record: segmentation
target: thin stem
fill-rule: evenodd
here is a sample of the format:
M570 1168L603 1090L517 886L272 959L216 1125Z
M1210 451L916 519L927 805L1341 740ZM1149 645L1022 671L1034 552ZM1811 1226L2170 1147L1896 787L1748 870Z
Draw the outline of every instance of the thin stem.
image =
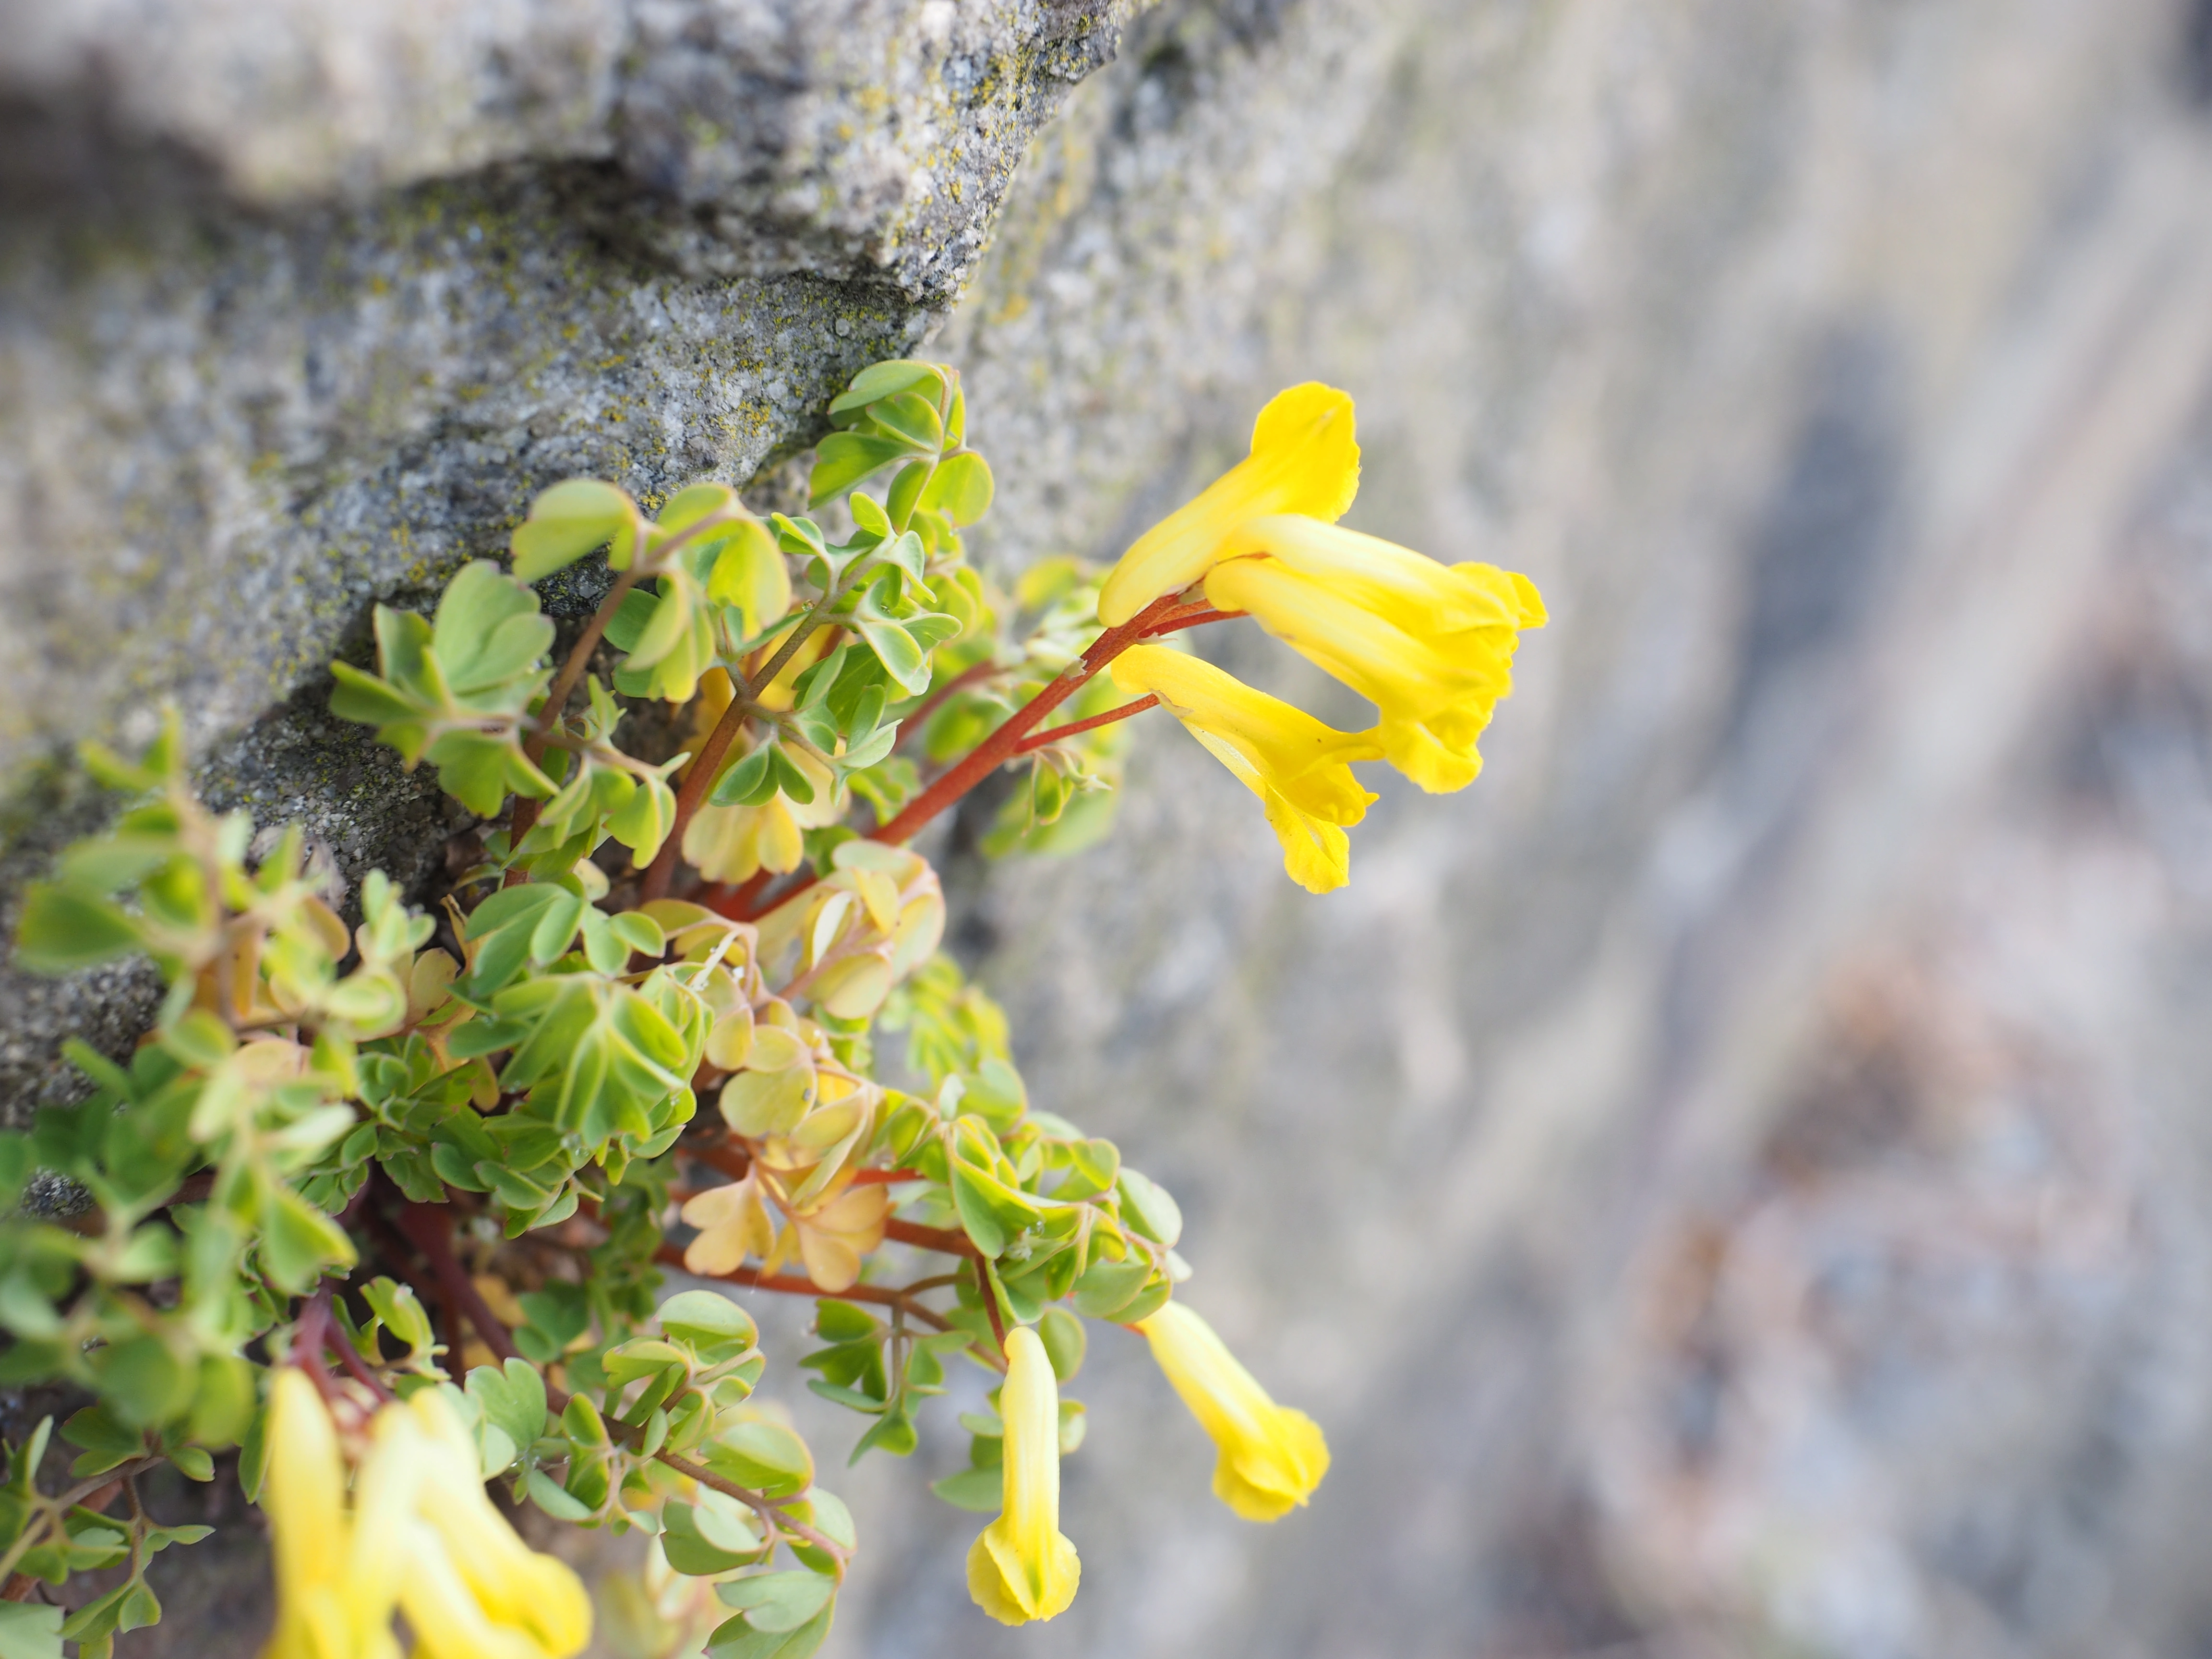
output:
M842 1291L831 1291L810 1279L792 1275L769 1274L743 1266L720 1273L700 1273L684 1267L683 1249L665 1243L655 1250L655 1261L682 1268L696 1276L777 1293L849 1301L900 1309L940 1331L951 1328L941 1315L909 1299L915 1293L910 1288L896 1289L857 1283Z
M997 728L984 742L908 805L889 823L871 832L870 839L890 843L904 842L1014 754L1019 744L1055 708L1066 700L1149 629L1177 608L1175 596L1156 601L1127 623L1103 633L1082 655Z
M448 1206L410 1203L402 1209L397 1220L400 1232L420 1251L438 1281L444 1299L464 1313L488 1348L501 1360L521 1357L502 1322L498 1319L459 1263L452 1244L453 1221Z
M1148 694L1143 697L1110 711L1030 735L1016 745L1012 755L1019 757L1082 732L1122 720L1160 705L1157 695Z
M939 1253L960 1255L980 1261L982 1254L964 1233L892 1218L885 1222L885 1237Z
M1242 611L1218 610L1207 604L1200 604L1170 613L1146 630L1143 637L1152 638L1218 621L1238 618L1249 614Z
M397 1397L368 1364L336 1321L332 1320L328 1327L327 1340L330 1347L337 1353L343 1366L354 1378L366 1387L382 1403L392 1403Z
M987 1264L978 1256L973 1263L980 1296L995 1338L998 1353L1004 1354L1007 1333L999 1305L999 1298L991 1283L991 1275Z
M728 669L735 695L694 761L678 796L671 830L641 884L641 897L645 902L664 896L672 881L684 836L714 782L722 760L746 718L757 711L758 696L772 684L823 620L828 610L850 590L870 562L858 559L844 576L811 605L758 673L750 678L734 667Z

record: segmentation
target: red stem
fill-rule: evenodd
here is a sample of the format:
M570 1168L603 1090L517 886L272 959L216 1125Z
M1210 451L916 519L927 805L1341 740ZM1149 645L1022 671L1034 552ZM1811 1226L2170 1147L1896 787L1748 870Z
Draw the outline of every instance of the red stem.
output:
M452 1239L453 1223L449 1206L416 1204L410 1201L398 1212L398 1228L422 1255L436 1278L444 1297L465 1314L483 1342L501 1360L520 1356L504 1325L485 1301L454 1255Z
M885 1237L933 1251L981 1260L981 1252L964 1233L893 1219L885 1222Z
M1159 702L1157 695L1148 694L1137 701L1105 713L1032 734L1017 745L1013 752L1016 757L1028 754L1049 744L1079 733L1124 720L1158 706Z
M908 840L1017 752L1019 744L1051 712L1111 662L1115 656L1175 611L1177 599L1171 595L1154 602L1126 623L1102 633L1079 660L1039 691L1024 707L1012 714L978 747L926 790L889 823L871 832L869 838L890 844Z
M894 1289L857 1283L842 1291L830 1291L810 1279L791 1275L767 1274L756 1268L739 1267L722 1273L693 1275L775 1292L902 1308L938 1330L950 1328L946 1322L932 1310L909 1300L908 1293ZM684 1250L677 1245L664 1243L655 1250L655 1261L694 1272L684 1265Z
M1171 613L1146 630L1144 637L1150 638L1218 621L1241 617L1248 614L1243 611L1218 610L1206 604L1200 604L1185 611Z

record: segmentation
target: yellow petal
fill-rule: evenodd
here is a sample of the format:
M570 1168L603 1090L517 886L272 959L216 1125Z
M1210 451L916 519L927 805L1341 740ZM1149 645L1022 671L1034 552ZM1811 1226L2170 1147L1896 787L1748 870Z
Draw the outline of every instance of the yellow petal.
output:
M1194 737L1258 797L1283 848L1286 872L1310 891L1320 894L1344 885L1348 879L1349 841L1341 827L1358 823L1375 796L1360 787L1348 763L1383 757L1385 750L1372 733L1340 732L1287 703L1244 685L1218 668L1166 647L1138 645L1117 656L1111 671L1118 688L1133 695L1152 692Z
M1281 392L1263 409L1255 424L1250 455L1189 502L1145 532L1122 556L1102 587L1097 614L1109 628L1127 621L1154 599L1181 590L1204 575L1220 554L1221 545L1246 520L1292 513L1333 522L1348 508L1357 493L1359 464L1352 400L1346 392L1317 383L1305 383Z
M968 1558L971 1597L990 1616L1009 1625L1052 1618L1072 1603L1079 1583L1080 1563L1073 1546L1059 1530L1059 1444L1057 1384L1041 1340L1033 1328L1017 1326L1006 1338L1008 1372L999 1399L1003 1427L1003 1512L977 1540Z
M1269 1522L1306 1500L1325 1474L1330 1460L1321 1430L1304 1413L1278 1406L1200 1317L1179 1303L1171 1302L1138 1324L1170 1382L1218 1445L1215 1493L1243 1518Z
M1480 763L1475 744L1498 702L1510 694L1517 628L1504 622L1447 632L1424 623L1417 606L1390 601L1382 609L1364 609L1348 601L1334 580L1304 574L1271 556L1241 557L1218 566L1206 576L1206 595L1217 606L1249 611L1266 629L1377 706L1382 716L1377 731L1386 758L1423 787L1437 793L1462 787L1479 773ZM1516 614L1524 614L1509 580L1498 585L1516 598Z

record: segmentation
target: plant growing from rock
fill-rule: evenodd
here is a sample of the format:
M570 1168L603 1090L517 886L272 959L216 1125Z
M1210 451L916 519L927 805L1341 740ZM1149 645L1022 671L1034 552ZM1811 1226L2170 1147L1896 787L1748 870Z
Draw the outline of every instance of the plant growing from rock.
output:
M126 1065L73 1045L94 1097L0 1139L0 1195L11 1208L35 1171L77 1183L93 1203L66 1223L16 1210L0 1226L0 1379L75 1386L89 1398L58 1430L77 1453L63 1491L40 1486L52 1422L13 1451L0 1497L0 1659L95 1652L159 1616L145 1561L205 1531L151 1521L137 1481L163 1462L204 1481L224 1449L273 1518L283 1659L395 1653L395 1612L426 1655L568 1656L590 1639L592 1606L568 1568L523 1546L483 1486L567 1522L650 1534L647 1569L607 1597L632 1649L805 1659L828 1631L857 1534L787 1419L754 1395L766 1364L751 1318L718 1285L816 1299L811 1388L863 1419L853 1453L910 1454L950 1364L1000 1374L987 1411L963 1414L971 1466L934 1488L950 1504L994 1515L968 1558L973 1599L1007 1624L1054 1617L1076 1594L1079 1560L1060 1523L1058 1462L1084 1439L1083 1408L1065 1397L1095 1319L1139 1331L1218 1447L1215 1492L1242 1516L1270 1521L1309 1498L1328 1462L1320 1430L1272 1401L1182 1301L1177 1206L1116 1149L1029 1100L1000 1010L939 951L945 902L912 837L1002 767L1021 774L986 839L992 850L1066 849L1103 830L1129 715L1164 706L1260 797L1293 878L1318 893L1348 879L1347 830L1370 801L1351 764L1387 759L1430 790L1463 787L1522 630L1544 619L1526 579L1478 564L1449 567L1336 526L1358 476L1350 399L1318 385L1286 391L1261 414L1250 458L1140 539L1102 582L1065 559L1034 566L1006 592L968 563L961 538L993 496L951 371L906 361L876 364L832 404L811 494L850 527L750 512L726 485L686 489L652 514L612 484L577 479L544 491L513 538L513 566L466 565L429 617L379 607L375 672L337 664L333 709L377 733L494 829L438 911L419 912L373 874L350 929L332 908L295 830L267 844L195 799L176 723L137 761L90 749L87 766L133 800L110 834L73 848L26 904L21 958L55 972L143 951L171 986L155 1029ZM1341 732L1180 651L1180 635L1246 615L1376 703L1376 727ZM604 549L611 586L564 655L530 585ZM675 751L656 757L617 741L634 712L657 703L674 713ZM81 1570L123 1566L123 1582L68 1611L31 1595ZM897 1065L879 1063L878 1030L903 1034Z

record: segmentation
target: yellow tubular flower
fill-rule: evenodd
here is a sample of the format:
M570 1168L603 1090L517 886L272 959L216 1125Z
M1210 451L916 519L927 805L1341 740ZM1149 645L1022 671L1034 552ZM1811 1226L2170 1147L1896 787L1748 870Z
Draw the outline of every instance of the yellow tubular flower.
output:
M430 1389L380 1409L369 1425L370 1449L359 1472L350 1516L345 1505L345 1468L332 1421L313 1383L288 1366L272 1382L265 1505L271 1516L280 1601L276 1626L263 1659L399 1659L401 1650L390 1626L396 1605L416 1633L418 1659L570 1659L591 1639L592 1608L580 1579L562 1563L530 1550L493 1507L483 1490L477 1448L441 1394Z
M1218 608L1249 611L1269 631L1379 707L1379 734L1388 759L1423 788L1439 793L1465 787L1481 769L1476 744L1497 703L1511 691L1510 667L1521 629L1541 627L1547 619L1540 594L1526 577L1479 563L1445 566L1384 541L1304 518L1278 516L1249 520L1224 544L1224 558L1206 577L1206 599Z
M1358 489L1359 465L1352 400L1346 392L1317 383L1305 383L1281 392L1265 406L1255 422L1250 454L1195 498L1146 532L1128 549L1103 584L1098 604L1099 620L1110 628L1123 623L1161 596L1177 592L1201 578L1219 556L1220 544L1245 521L1259 516L1290 514L1333 522L1350 507Z
M276 1621L263 1659L385 1659L399 1652L389 1628L394 1588L379 1573L362 1583L350 1572L355 1531L345 1509L345 1470L334 1425L314 1385L305 1374L289 1366L278 1370L271 1386L264 1506L270 1513L278 1602Z
M1212 1490L1237 1516L1267 1522L1305 1503L1328 1471L1329 1456L1321 1429L1301 1412L1277 1406L1201 1318L1179 1303L1170 1302L1138 1324L1170 1382L1219 1449Z
M1358 823L1375 796L1360 787L1347 763L1382 758L1385 750L1372 734L1340 732L1289 704L1247 686L1218 668L1164 647L1135 646L1116 656L1110 669L1115 685L1128 695L1154 694L1201 744L1259 797L1284 849L1286 872L1308 890L1319 895L1348 882L1349 842L1343 827Z
M1041 1340L1032 1328L1017 1326L1005 1339L1008 1368L999 1403L1004 1430L1003 1513L978 1536L968 1556L968 1583L975 1604L994 1620L1010 1626L1052 1618L1069 1606L1078 1589L1080 1565L1075 1547L1059 1530L1059 1425L1056 1382Z
M380 1413L375 1426L380 1453L387 1439L413 1438L408 1454L422 1460L419 1548L400 1587L399 1601L418 1638L418 1659L567 1659L590 1642L592 1605L580 1577L565 1564L530 1549L492 1505L483 1488L476 1446L442 1395L427 1389Z

